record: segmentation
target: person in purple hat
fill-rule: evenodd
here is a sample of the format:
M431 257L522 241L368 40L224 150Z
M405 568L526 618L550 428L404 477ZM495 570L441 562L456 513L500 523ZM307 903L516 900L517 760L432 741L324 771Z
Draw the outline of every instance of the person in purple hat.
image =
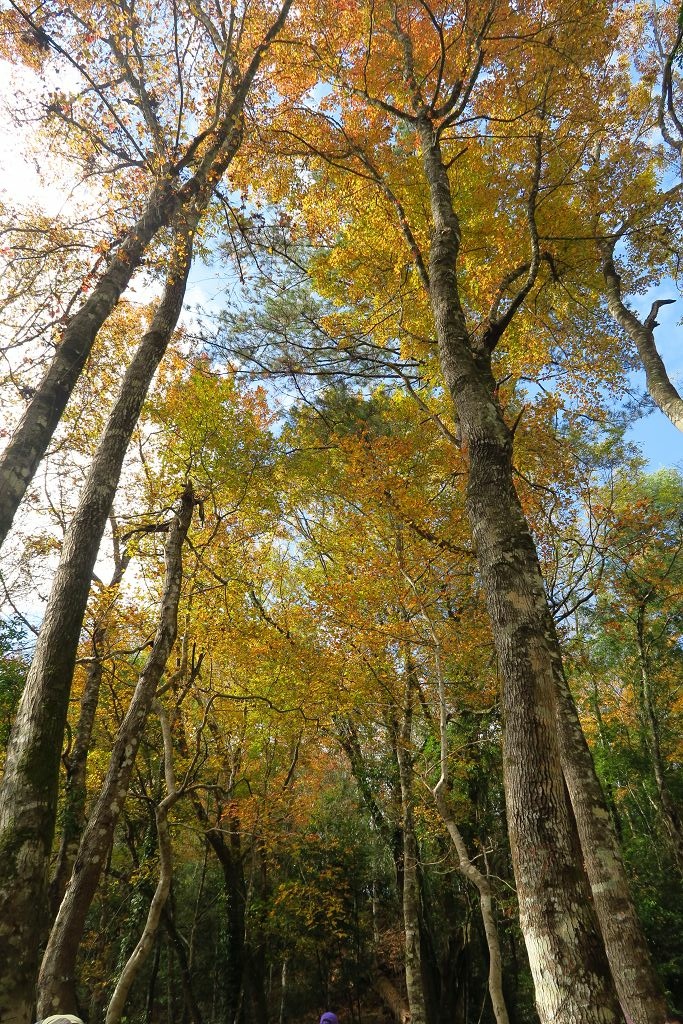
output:
M326 1011L321 1015L319 1024L338 1024L338 1019L335 1013L330 1011Z

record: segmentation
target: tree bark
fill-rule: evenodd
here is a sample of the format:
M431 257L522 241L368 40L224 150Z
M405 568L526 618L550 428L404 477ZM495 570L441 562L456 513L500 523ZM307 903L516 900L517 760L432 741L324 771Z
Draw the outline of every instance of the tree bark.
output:
M637 609L636 627L640 682L639 690L640 716L645 734L645 744L651 763L659 800L659 812L669 838L672 853L679 870L683 869L683 830L678 809L667 784L665 765L661 750L659 730L652 697L652 685L648 655L646 648L645 632L646 610L642 603Z
M128 788L137 751L153 700L177 634L177 617L182 578L182 546L190 524L193 505L192 486L187 483L176 516L170 528L166 549L166 573L156 634L149 658L140 676L128 709L116 736L106 777L82 838L70 881L48 941L40 972L38 1010L42 1018L58 1011L75 1012L75 964L86 916L99 881Z
M141 936L119 977L107 1009L105 1024L119 1024L131 988L140 970L153 947L170 890L172 878L172 848L168 822L168 814L179 797L173 767L173 748L170 723L165 709L159 706L158 711L162 729L165 779L167 795L155 809L155 816L159 853L159 877Z
M592 755L586 742L574 701L565 678L558 647L556 683L558 734L564 775L580 839L586 871L589 879L596 912L620 1003L632 1024L663 1024L667 1016L666 1003L661 985L653 966L647 944L632 899L614 820L596 773Z
M174 268L151 324L128 369L87 478L76 511L65 536L61 556L29 673L9 742L5 771L0 790L0 1019L13 1020L15 1000L32 1002L34 973L37 966L38 944L47 909L46 876L56 817L60 757L78 643L96 557L118 483L125 453L153 376L176 325L184 297L190 253L182 272ZM26 1018L25 1007L16 1019L18 1023ZM27 990L20 998L17 986Z
M64 790L64 804L61 820L61 836L55 869L49 888L50 925L54 921L66 888L86 820L86 800L87 796L86 777L87 759L98 702L103 672L103 665L99 649L106 637L106 625L101 622L96 624L93 634L93 660L89 665L80 705L80 713L73 748L67 760Z
M405 696L401 722L395 729L395 745L401 794L403 849L402 891L403 923L405 939L405 977L411 1024L427 1024L427 1010L424 990L420 933L420 890L418 874L418 847L414 824L413 769L411 745L412 741L412 706L415 669L409 654L406 659L405 680Z
M100 609L94 624L92 640L92 658L89 664L80 704L80 711L73 748L65 760L66 770L60 844L55 867L49 888L50 928L54 921L63 897L86 822L86 773L87 763L103 673L103 649L107 635L109 614L124 573L130 561L130 556L127 550L121 553L115 536L114 551L115 569L107 590L106 605Z
M439 733L440 777L433 791L436 807L446 827L458 857L458 870L478 890L482 917L489 955L488 987L494 1014L497 1024L509 1024L509 1017L503 991L503 964L490 884L488 878L478 870L470 858L464 839L448 806L447 796L450 786L449 769L448 714L446 695L446 685L442 665L441 643L436 629L415 582L402 565L402 570L416 597L432 638L439 704Z
M489 955L488 987L495 1019L498 1024L509 1024L509 1017L503 991L503 964L490 884L488 878L476 868L469 856L466 845L454 819L448 808L444 789L437 786L434 792L437 808L448 831L458 856L459 871L478 891L482 917Z
M200 801L195 801L195 808L206 829L206 838L220 863L223 874L227 906L226 929L228 948L228 958L224 970L224 979L226 1006L226 1020L236 1021L242 996L245 989L248 970L248 956L246 930L247 895L240 840L239 820L235 810L231 808L228 815L229 831L229 841L225 837L225 828L210 826L206 811Z
M164 924L174 948L180 971L183 992L187 1014L192 1024L203 1024L203 1018L195 995L190 964L186 950L184 940L177 928L172 907L172 893L171 898L164 906L163 915Z
M656 348L653 329L657 326L656 315L660 307L674 300L661 300L653 304L649 315L643 322L624 304L621 291L621 277L616 268L613 257L615 242L605 241L600 244L603 274L605 280L607 304L612 316L636 346L646 377L647 390L654 402L678 430L683 431L683 399L669 377L664 363Z
M71 319L65 331L49 368L40 383L0 460L0 547L8 533L17 509L51 440L53 434L89 355L98 332L117 304L121 295L141 261L147 246L162 226L168 223L178 201L171 179L165 178L154 188L141 217L129 231L91 294Z
M409 1024L410 1018L410 1012L407 1004L403 996L396 988L392 981L383 974L378 974L374 980L373 985L382 1001L391 1013L396 1024Z
M436 326L441 367L459 419L469 464L467 508L475 542L502 678L504 776L508 822L522 928L534 981L539 1017L544 1024L608 1024L619 1020L619 1011L578 850L578 836L565 793L556 722L555 670L559 654L535 547L512 480L512 436L496 400L489 353L470 338L459 298L456 269L461 233L438 140L428 116L419 117L423 167L430 191L433 226L430 256L430 298Z

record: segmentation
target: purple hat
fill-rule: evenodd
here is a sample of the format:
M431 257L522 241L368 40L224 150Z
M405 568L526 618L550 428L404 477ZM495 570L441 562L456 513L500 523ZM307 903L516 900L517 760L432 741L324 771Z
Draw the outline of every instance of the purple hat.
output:
M338 1019L335 1013L328 1011L322 1014L320 1018L320 1024L338 1024Z

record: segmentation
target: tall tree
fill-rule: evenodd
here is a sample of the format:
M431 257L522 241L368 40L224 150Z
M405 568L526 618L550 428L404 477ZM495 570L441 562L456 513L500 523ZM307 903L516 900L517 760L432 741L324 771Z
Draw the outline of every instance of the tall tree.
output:
M619 1013L602 951L604 938L622 1004L634 1021L663 1021L665 1006L630 899L616 839L567 685L533 539L514 484L513 447L516 423L506 418L497 377L507 360L500 342L513 333L528 300L556 273L559 255L545 249L545 239L562 235L551 219L558 212L551 199L563 185L570 134L585 96L585 71L577 49L579 35L608 51L611 41L608 6L582 10L570 28L560 9L551 4L533 12L500 3L457 9L404 5L355 9L331 36L315 37L314 59L339 86L328 103L324 98L308 115L317 134L308 134L305 118L281 127L285 145L316 156L328 169L320 178L321 188L344 195L340 170L349 171L351 196L374 187L381 210L391 211L402 232L410 281L427 284L441 370L456 411L468 464L468 511L501 669L505 715L505 763L508 816L523 925L543 1020L613 1020ZM500 224L499 204L474 204L461 164L473 147L469 173L478 173L508 197L505 223ZM477 124L516 125L497 150L518 198L514 200L491 167L487 132L476 146ZM320 280L328 283L343 252L362 235L353 221L327 266L321 259ZM488 253L488 266L461 255L470 230ZM574 141L578 161L590 131L588 117ZM589 872L602 935L593 916L582 861ZM425 192L431 215L429 225L415 199ZM498 230L507 255L497 260L494 243ZM574 73L557 54L575 54ZM373 218L357 212L367 231ZM517 244L525 233L527 253ZM581 858L575 819L584 849ZM559 919L575 922L568 931ZM521 135L518 121L529 118ZM579 999L576 978L585 987Z

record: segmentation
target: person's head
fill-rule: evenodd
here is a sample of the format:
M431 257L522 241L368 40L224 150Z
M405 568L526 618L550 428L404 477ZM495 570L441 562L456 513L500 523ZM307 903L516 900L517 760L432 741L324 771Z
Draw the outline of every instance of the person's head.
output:
M330 1011L326 1011L321 1015L320 1020L320 1024L338 1024L338 1019L336 1014Z

